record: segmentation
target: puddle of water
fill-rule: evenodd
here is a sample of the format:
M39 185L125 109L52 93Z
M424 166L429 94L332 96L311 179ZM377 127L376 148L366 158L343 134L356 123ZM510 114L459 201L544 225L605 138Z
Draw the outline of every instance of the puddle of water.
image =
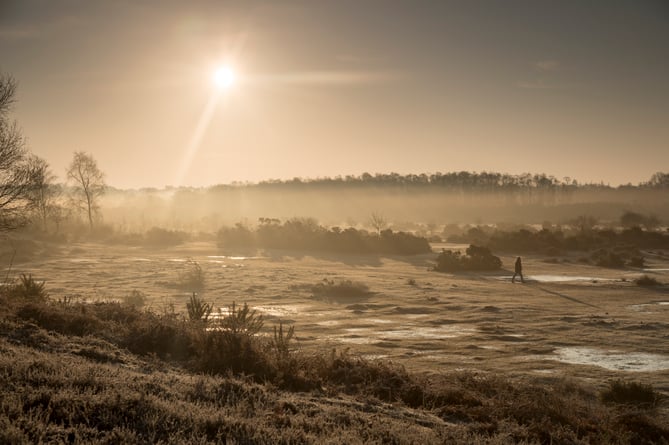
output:
M232 256L210 255L206 258L213 259L217 259L222 260L220 259L239 260L245 260L262 259L266 257L258 256Z
M663 301L658 302L631 305L627 306L629 309L638 312L650 312L651 308L652 310L655 305L661 306L665 306L669 305L669 302Z
M656 272L665 271L669 271L669 268L644 268L643 271L646 272Z
M389 324L394 322L391 320L383 319L371 318L367 318L360 321L367 322L377 324Z
M669 356L639 352L627 353L616 351L606 351L592 348L582 347L569 347L565 348L558 348L555 352L558 361L573 364L592 365L615 371L642 372L647 372L660 371L669 369Z
M152 260L148 258L129 258L130 261L139 262L151 262Z
M70 258L68 261L72 263L96 263L100 262L96 259L84 258Z
M572 276L560 275L534 275L526 277L526 281L553 282L585 281L589 282L596 281L616 281L613 279L611 279L596 277Z
M278 317L288 316L306 312L311 306L309 305L269 305L265 306L261 305L259 306L253 306L253 308L266 315Z
M453 338L465 335L470 335L476 330L471 328L463 328L459 326L441 326L439 327L417 327L409 329L402 329L386 331L382 331L378 333L379 336L386 339L416 339L425 338L430 339Z
M340 321L338 320L325 320L327 321L323 321L315 323L316 325L328 327L335 326L340 324Z

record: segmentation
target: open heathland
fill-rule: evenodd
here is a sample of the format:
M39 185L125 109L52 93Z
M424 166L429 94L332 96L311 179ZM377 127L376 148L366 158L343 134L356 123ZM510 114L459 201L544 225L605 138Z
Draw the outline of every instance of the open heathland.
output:
M523 257L526 284L510 283L515 256L502 254L500 271L447 273L433 271L438 253L444 248L465 250L466 245L433 245L435 253L409 256L302 254L291 251L260 251L248 256L227 255L209 241L162 250L82 244L45 250L12 265L15 286L5 285L1 336L3 389L2 407L3 441L11 443L53 442L236 443L664 443L669 441L667 398L669 394L669 289L669 257L662 251L645 252L645 268L612 269L579 263L577 257ZM641 287L634 282L642 276L652 277L660 284ZM31 296L44 280L43 296ZM30 295L20 296L20 287L32 289Z

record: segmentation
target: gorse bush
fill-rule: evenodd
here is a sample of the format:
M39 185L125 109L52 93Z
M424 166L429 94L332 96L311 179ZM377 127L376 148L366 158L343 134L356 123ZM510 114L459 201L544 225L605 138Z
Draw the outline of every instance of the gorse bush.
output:
M42 302L47 300L49 295L46 289L45 282L39 282L35 280L31 274L21 274L19 278L18 282L10 282L6 287L5 292L8 297L16 299L28 300L37 302L42 301Z
M213 308L211 304L202 300L202 299L198 297L196 293L193 293L187 305L187 311L189 320L193 322L202 322L206 324L211 314Z
M323 279L323 280L310 288L312 295L317 298L335 298L340 299L365 297L371 294L369 287L365 283L349 280L344 280L336 281L328 279Z
M490 271L499 270L502 265L500 258L493 255L488 248L474 245L470 245L466 250L466 255L462 255L460 251L446 250L444 249L437 258L437 263L434 267L434 271L447 272L470 271Z
M240 307L233 301L232 305L228 307L228 312L223 317L219 319L218 328L224 331L234 334L239 334L248 336L252 336L260 332L264 325L264 320L262 315L258 314L256 310L251 309L246 302Z
M617 404L632 405L644 408L654 408L659 404L661 397L659 393L650 385L637 382L618 379L609 383L608 387L599 394L604 403L613 404Z
M365 254L389 254L408 255L432 252L427 239L404 232L394 232L388 229L373 233L352 228L342 229L338 227L328 228L319 225L315 220L307 218L294 218L281 223L279 219L267 218L260 218L258 229L253 230L239 223L234 227L224 227L218 231L218 246L225 249L240 249L261 248Z
M649 287L654 286L659 286L663 283L660 282L656 279L645 274L645 275L642 276L634 280L634 283L639 286Z

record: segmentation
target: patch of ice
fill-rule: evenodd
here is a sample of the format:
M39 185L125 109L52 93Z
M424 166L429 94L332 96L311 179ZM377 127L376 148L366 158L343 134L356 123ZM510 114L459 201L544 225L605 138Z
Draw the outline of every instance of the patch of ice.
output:
M340 324L340 321L338 320L327 320L323 321L317 322L314 324L321 326L329 327L331 326L335 326Z
M241 260L245 260L262 259L266 257L258 256L236 256L214 255L210 255L206 258L213 259L218 259Z
M367 322L377 324L386 324L393 323L393 321L392 320L373 318L367 318L360 321Z
M574 276L560 275L534 275L525 277L526 281L553 282L585 281L589 282L594 281L616 281L613 279L611 279L596 277Z
M262 305L258 306L254 306L253 308L266 315L280 317L285 316L292 315L304 312L312 306L306 305Z
M567 347L557 349L555 352L558 360L566 363L598 366L607 369L617 371L640 372L649 372L660 371L669 369L669 356L639 352L633 352L629 353L618 351L608 351L584 347Z

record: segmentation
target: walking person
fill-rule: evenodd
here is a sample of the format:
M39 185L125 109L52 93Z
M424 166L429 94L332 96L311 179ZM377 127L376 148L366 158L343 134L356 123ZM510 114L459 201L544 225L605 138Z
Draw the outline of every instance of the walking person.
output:
M515 262L515 270L512 279L512 283L516 282L515 281L516 276L519 275L520 277L521 282L524 283L524 278L522 272L522 264L521 257L517 257L516 261Z

